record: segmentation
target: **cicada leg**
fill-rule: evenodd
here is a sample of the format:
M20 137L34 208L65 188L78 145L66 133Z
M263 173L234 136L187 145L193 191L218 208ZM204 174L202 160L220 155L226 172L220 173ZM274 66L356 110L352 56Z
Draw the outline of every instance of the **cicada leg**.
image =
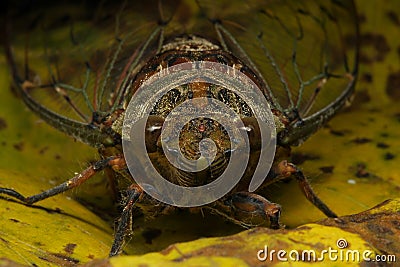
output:
M41 193L27 197L12 189L6 188L0 188L0 194L4 194L15 198L26 204L32 204L45 199L59 194L76 187L80 185L86 181L100 171L109 166L115 169L118 169L126 166L125 159L121 156L113 156L96 162L83 171L67 181L57 186L47 190Z
M116 229L114 239L109 255L109 257L116 256L121 252L127 236L131 235L132 231L133 217L133 208L137 201L142 198L144 194L143 190L140 186L136 184L132 184L126 191L126 197L124 203L124 207Z
M299 184L299 185L307 199L327 216L332 218L336 218L338 217L314 192L309 182L301 170L295 165L284 160L279 163L277 167L280 176L284 177L288 177L292 175L295 177Z
M247 228L263 224L268 217L270 221L270 226L273 230L285 227L280 224L280 219L281 209L280 205L276 204L257 194L248 192L236 192L221 201L217 201L213 206L208 207L212 212L222 216L237 224Z

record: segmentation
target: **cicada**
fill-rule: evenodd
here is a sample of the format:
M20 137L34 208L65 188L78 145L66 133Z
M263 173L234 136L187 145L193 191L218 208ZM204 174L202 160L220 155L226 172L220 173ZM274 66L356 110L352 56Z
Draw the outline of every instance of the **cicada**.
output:
M150 174L149 183L138 182L153 167L167 182L185 188L195 188L217 181L237 155L247 157L242 174L231 173L229 178L238 180L225 195L197 206L210 210L242 226L250 227L262 224L269 220L271 228L280 228L280 206L257 193L263 188L282 179L294 176L308 200L329 217L338 217L314 192L302 171L287 160L291 147L302 143L321 127L351 100L357 75L358 24L354 2L348 1L160 1L133 2L69 3L52 6L9 7L5 28L5 52L15 87L25 104L43 120L64 133L97 149L102 158L64 183L27 198L21 193L9 188L0 188L0 192L27 204L31 204L75 188L103 170L108 169L114 171L111 181L121 191L120 200L123 207L109 256L121 253L126 237L131 232L134 206L153 216L190 206L176 204L178 200L195 198L181 193L177 200L169 201L175 193L159 191ZM263 159L264 120L256 118L265 111L270 115L269 125L275 127L270 135L274 139L273 156L261 184L252 187L252 178ZM187 116L206 110L219 110L220 104L228 108L224 115L231 112L239 126L231 131L237 135L232 138L228 129L230 121L221 122L208 113L194 117ZM169 120L169 115L188 101L192 104L188 112L180 114L185 120L179 129L173 128L179 123L179 116ZM176 84L191 67L199 71L211 65L202 77ZM137 135L125 136L124 131L136 130L137 124L130 124L138 114L149 111ZM142 142L144 150L133 150L128 158L123 142L127 140ZM23 56L14 52L13 48L22 35L25 40L25 52ZM170 75L168 79L154 88L149 85L149 80ZM242 91L229 87L236 78L246 86ZM211 141L210 157L203 153L204 140ZM268 111L257 105L256 97L266 102ZM218 71L214 81L208 79L207 72ZM164 126L168 122L173 129L163 135ZM143 171L132 171L131 164L137 164ZM197 167L196 171L179 167L190 165ZM145 153L150 160L145 163L140 159ZM131 101L134 114L128 114ZM182 165L173 164L179 157ZM157 98L153 97L163 90L163 94ZM42 47L42 53L38 53L37 47ZM173 159L166 157L169 152Z

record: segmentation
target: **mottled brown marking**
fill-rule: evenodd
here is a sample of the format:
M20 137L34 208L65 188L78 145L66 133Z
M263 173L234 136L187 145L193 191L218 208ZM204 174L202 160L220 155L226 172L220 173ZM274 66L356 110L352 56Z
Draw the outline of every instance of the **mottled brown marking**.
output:
M335 166L324 166L319 168L323 173L327 173L329 174L333 173L334 167Z
M356 109L362 105L371 101L371 98L367 89L358 89L360 90L356 91L354 98L351 105L347 110L351 110Z
M363 73L361 77L361 80L367 83L372 83L373 79L373 77L371 73L365 72L367 73Z
M358 144L363 144L372 142L373 141L369 138L363 137L358 137L350 141L353 143Z
M383 142L379 142L375 145L379 148L384 149L391 147L389 145Z
M384 35L375 33L365 33L360 36L361 47L373 47L375 51L375 53L371 53L369 50L367 54L363 49L361 49L359 58L361 63L368 63L379 62L383 61L390 50L390 48L388 44Z
M5 119L0 117L0 130L3 130L7 128L7 124Z
M383 133L381 133L380 136L384 138L390 137L389 136L389 134L385 132Z
M371 175L366 169L366 164L364 163L361 163L357 164L357 172L355 174L356 177L361 178L367 178L371 176Z
M64 247L64 251L68 254L73 254L75 247L76 249L77 244L69 243Z
M21 151L22 151L24 147L24 143L22 141L18 143L15 143L13 146L16 150Z
M397 156L389 152L387 152L386 154L385 152L384 159L385 160L391 160L395 158Z
M375 233L380 234L393 234L393 231L392 231L388 228L382 226L378 224L374 223L370 222L372 223L367 223L367 228Z
M386 93L391 99L396 100L400 100L400 71L397 72L393 73L392 73L387 77L386 84Z
M335 136L344 136L349 132L346 130L335 130L331 129L330 131L330 135L331 134Z
M400 21L399 17L397 13L393 11L388 11L386 14L390 21L394 24L398 26L400 26Z
M396 228L394 229L400 230L400 221L393 220L392 222L391 220L391 224Z
M50 148L47 146L46 146L44 147L43 148L39 150L39 154L42 155Z

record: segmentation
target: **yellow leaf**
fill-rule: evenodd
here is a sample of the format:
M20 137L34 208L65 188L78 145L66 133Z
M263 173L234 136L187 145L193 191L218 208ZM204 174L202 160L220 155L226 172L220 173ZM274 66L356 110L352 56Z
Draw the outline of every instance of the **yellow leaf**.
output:
M373 61L362 61L355 101L351 108L335 117L326 128L322 129L302 146L294 149L294 157L309 178L317 194L339 215L352 214L363 211L385 200L398 196L400 191L400 173L398 169L400 158L400 130L399 99L393 89L400 89L389 78L400 72L398 26L393 15L400 14L400 4L395 1L358 1L358 7L364 20L360 25L363 38L362 55L367 55ZM176 244L159 253L153 253L138 257L118 257L102 262L114 266L130 266L142 264L158 265L162 262L171 266L243 266L257 263L256 252L264 247L266 241L293 249L335 247L337 238L344 237L354 249L370 249L379 254L383 249L376 240L366 241L366 237L338 229L336 222L330 221L330 226L307 224L324 218L323 214L307 201L301 193L295 181L271 185L265 193L269 199L282 205L282 222L292 231L261 229L246 231L234 236L195 240L200 237L211 236L221 236L241 232L240 228L208 214L176 214L145 223L141 217L135 223L135 234L125 249L128 254L142 254L152 251L158 251L173 243L192 240L197 241ZM73 265L106 258L112 241L113 219L117 219L116 210L106 186L106 178L99 174L90 183L70 192L38 203L32 208L2 196L0 200L0 257L28 265ZM27 110L21 100L11 94L9 74L6 70L4 57L0 57L0 100L0 186L13 188L26 195L38 193L66 180L97 158L96 151L52 129ZM398 213L398 201L389 203L386 213ZM232 249L243 256L224 254L228 249ZM376 43L366 40L371 33L375 36L384 36L374 39ZM386 53L379 44L385 44L390 48ZM348 231L356 229L356 225L350 225ZM9 265L8 260L3 260L0 264Z

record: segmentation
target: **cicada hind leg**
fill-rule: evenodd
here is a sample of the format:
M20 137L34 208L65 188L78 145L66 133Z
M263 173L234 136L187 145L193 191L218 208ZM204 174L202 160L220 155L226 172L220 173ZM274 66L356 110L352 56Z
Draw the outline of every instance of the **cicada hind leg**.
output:
M283 175L288 176L294 176L298 182L301 189L304 194L308 200L328 217L333 218L339 217L319 198L313 190L308 180L301 170L295 165L286 161L283 161L278 164L278 167Z
M278 204L271 202L262 196L254 193L246 192L235 192L230 195L214 203L206 208L219 215L234 223L247 228L265 224L269 218L270 224L270 228L274 229L285 228L280 222L281 206ZM293 176L296 178L302 191L308 200L328 217L335 218L339 217L316 195L316 194L305 176L297 166L284 160L275 165L268 178L272 181L276 181Z

